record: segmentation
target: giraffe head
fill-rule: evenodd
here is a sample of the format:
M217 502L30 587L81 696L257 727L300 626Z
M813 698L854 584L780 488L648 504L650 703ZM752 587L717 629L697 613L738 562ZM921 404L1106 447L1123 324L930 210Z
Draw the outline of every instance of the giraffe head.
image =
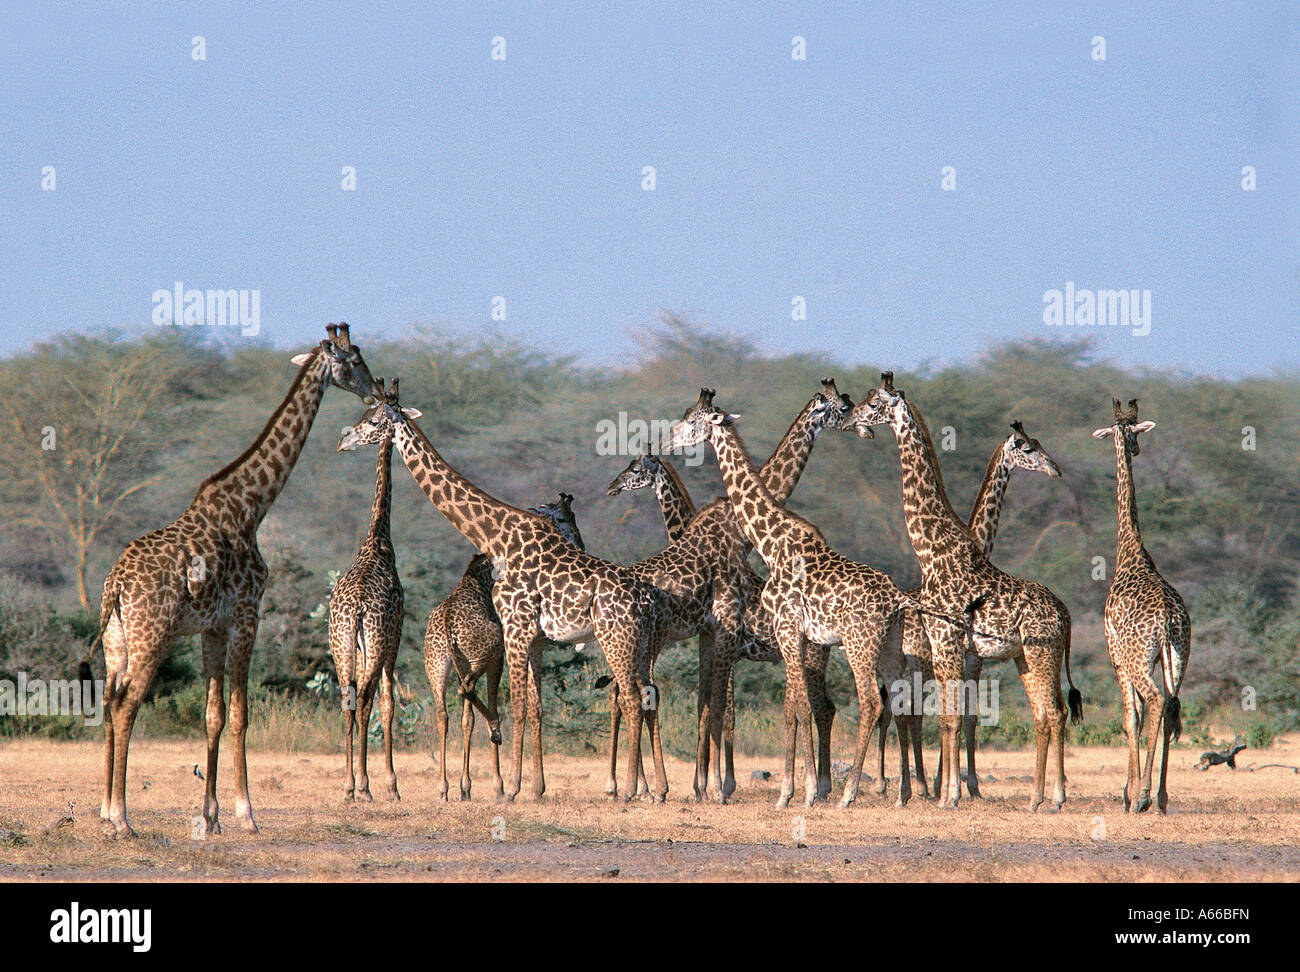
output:
M1138 421L1137 399L1131 399L1125 409L1118 399L1112 399L1114 420L1112 425L1094 430L1092 436L1099 439L1114 436L1122 436L1128 453L1132 456L1140 455L1138 435L1155 427L1154 421Z
M348 324L344 323L336 325L332 323L326 327L328 337L320 342L320 353L329 361L328 382L355 394L368 403L375 401L383 392L382 385L372 377L358 347L351 343ZM304 366L312 359L314 353L308 352L294 356L292 360L295 365Z
M669 431L666 447L670 450L692 447L711 439L713 427L730 425L740 418L739 414L727 413L714 405L713 400L716 390L702 387L697 401L683 413L682 419L672 425Z
M375 382L379 393L379 401L366 411L355 425L344 429L336 451L351 451L360 446L378 444L393 434L393 417L394 413L411 418L420 418L423 413L417 409L399 406L398 378L393 378L388 389L384 389L382 378Z
M564 539L580 550L586 549L572 509L573 495L561 491L556 502L535 507L529 508L528 512L544 515L553 523Z
M1041 472L1052 478L1058 478L1062 475L1059 466L1042 447L1038 440L1028 435L1020 422L1016 420L1011 423L1012 433L1005 441L1003 447L1003 455L1010 465L1033 471Z
M607 495L612 496L621 492L641 489L653 486L662 469L661 461L653 455L643 454L632 461L609 485L606 491Z
M846 430L852 429L863 437L873 437L872 427L883 425L893 425L900 410L907 407L904 392L893 387L893 371L882 372L880 385L871 392L864 401L853 407L841 427Z

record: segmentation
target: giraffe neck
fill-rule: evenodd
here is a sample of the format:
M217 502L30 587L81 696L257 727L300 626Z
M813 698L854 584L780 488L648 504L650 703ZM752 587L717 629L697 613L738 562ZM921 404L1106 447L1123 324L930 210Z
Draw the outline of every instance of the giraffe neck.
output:
M814 446L815 440L821 429L812 425L811 414L816 403L815 399L808 403L792 424L760 471L761 478L774 500L782 505L787 501L802 475Z
M712 425L710 435L718 460L721 476L735 516L744 534L769 566L776 562L781 540L787 532L791 516L775 499L754 466L752 461L733 424Z
M946 494L932 441L923 418L912 403L905 401L895 411L892 425L898 443L902 473L902 490L905 515L909 537L923 572L934 569L938 556L945 551L962 544L979 549L966 525L954 512Z
M980 546L985 556L990 556L995 542L1002 507L1012 468L1006 454L1006 444L1005 439L991 458L968 521L969 530L973 538Z
M412 420L406 419L395 426L395 443L415 481L444 516L467 540L481 551L495 557L504 558L512 552L510 542L511 526L544 518L501 502L472 483L443 459L426 436Z
M370 524L363 546L367 545L388 551L392 550L390 529L391 507L391 459L393 448L393 437L387 436L381 441L377 463L375 496L373 501Z
M659 503L669 541L674 542L685 532L689 523L696 513L696 508L677 471L668 461L660 460L654 480L654 490Z
M1140 556L1143 548L1138 521L1135 490L1132 471L1132 456L1121 428L1115 433L1116 470L1117 518L1118 522L1116 562L1133 556Z
M274 412L256 440L245 452L202 484L190 508L203 507L234 531L255 532L272 504L284 487L306 441L329 382L329 361L319 345L300 370L287 395Z

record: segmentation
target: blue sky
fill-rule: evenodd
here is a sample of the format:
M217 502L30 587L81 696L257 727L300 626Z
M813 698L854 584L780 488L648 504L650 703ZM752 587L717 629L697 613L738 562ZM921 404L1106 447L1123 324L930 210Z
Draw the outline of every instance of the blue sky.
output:
M957 361L1007 338L1081 334L1043 324L1044 293L1061 288L1151 290L1151 333L1136 338L1129 328L1089 329L1100 352L1122 363L1234 375L1300 367L1296 305L1300 296L1300 20L1294 4L1192 4L1184 14L1126 2L1059 11L1027 5L465 3L307 5L19 4L0 42L0 217L1 355L57 330L151 329L152 293L182 280L188 288L260 290L260 339L289 347L317 339L325 321L349 320L358 339L426 323L469 334L496 326L546 349L615 365L636 352L629 333L669 308L775 351L818 350L847 362ZM491 322L493 297L506 297L506 324ZM343 166L356 167L356 191L341 189ZM42 191L42 167L55 166L56 190ZM1241 169L1255 166L1257 189L1243 191ZM793 36L806 38L806 61L791 58ZM793 297L806 300L807 320L791 320ZM192 60L193 36L205 38L206 61ZM642 167L655 167L656 189L642 190ZM955 167L956 190L941 189L943 167ZM495 36L505 38L505 61L490 57ZM1094 60L1094 36L1105 37L1105 61Z

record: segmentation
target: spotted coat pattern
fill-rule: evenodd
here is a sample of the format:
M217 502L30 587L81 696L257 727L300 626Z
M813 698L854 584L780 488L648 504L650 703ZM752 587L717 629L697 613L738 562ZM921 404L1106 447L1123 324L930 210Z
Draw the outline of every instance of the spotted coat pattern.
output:
M1156 802L1158 812L1165 813L1168 801L1166 785L1169 744L1181 731L1179 693L1190 653L1191 623L1180 593L1164 579L1141 541L1131 460L1141 452L1137 437L1154 427L1154 422L1137 422L1137 400L1131 400L1125 410L1113 399L1114 424L1093 432L1095 438L1113 438L1117 477L1117 543L1114 570L1103 616L1109 655L1119 683L1129 752L1128 771L1123 794L1125 809L1142 812L1150 808L1154 754L1157 742L1162 739L1160 774ZM1144 727L1148 738L1145 765L1140 768L1139 739Z
M247 677L267 570L257 545L257 528L287 481L305 443L328 384L334 384L365 398L376 391L359 349L351 345L346 325L328 326L328 338L310 352L293 358L301 368L286 396L249 449L202 484L190 506L172 523L129 543L105 578L99 638L105 655L105 786L101 813L119 837L134 835L127 818L125 790L129 743L137 714L162 662L179 636L200 634L206 687L207 770L203 814L205 832L220 833L216 784L220 736L226 724L225 677L230 674L230 724L235 737L236 816L245 830L256 831L249 794L246 763Z
M956 808L960 795L959 769L960 689L964 658L968 650L986 659L1014 659L1030 704L1037 735L1035 780L1029 806L1032 811L1042 804L1049 742L1056 752L1056 781L1053 802L1058 809L1065 799L1064 748L1065 704L1059 684L1061 663L1069 648L1070 620L1065 604L1043 585L1004 573L989 562L982 547L949 504L931 438L918 409L893 387L892 373L883 374L880 386L853 410L844 426L864 433L879 425L890 425L898 442L904 509L909 538L923 574L920 600L931 610L922 620L931 648L935 678L943 687L941 710L943 778L940 783L940 805ZM900 789L910 777L906 749L901 750Z
M424 664L436 704L441 745L441 784L439 795L445 801L449 792L447 750L449 720L446 701L448 671L455 669L458 693L462 700L462 733L463 751L460 798L467 801L471 797L470 753L476 708L486 719L490 730L496 794L505 794L500 768L500 744L502 740L498 704L500 681L504 669L505 653L502 626L491 597L494 582L491 558L482 553L474 555L453 591L430 612L424 640ZM561 493L558 502L530 509L550 518L568 542L581 549L585 549L572 509L573 495ZM487 674L487 703L480 702L474 690L479 678Z
M814 525L780 506L757 473L730 416L713 405L711 390L703 389L699 400L671 430L673 446L689 446L708 439L714 448L731 507L741 527L770 570L761 594L762 609L771 616L774 634L786 664L785 725L785 767L778 807L786 807L794 791L795 752L800 736L804 741L805 801L808 806L829 793L829 778L822 784L818 777L805 664L809 644L844 647L855 681L861 714L855 763L849 773L842 802L846 806L855 800L869 737L879 717L881 702L876 682L876 663L890 618L909 600L884 573L835 553Z
M664 642L670 608L667 595L625 567L596 558L570 544L548 517L505 504L473 484L443 459L415 422L420 412L383 402L366 412L351 432L354 445L377 441L391 429L397 447L417 484L452 525L478 549L492 558L496 579L492 598L502 625L511 697L513 768L504 796L512 800L521 789L524 731L530 729L534 755L532 793L539 799L545 791L541 736L541 650L548 641L570 644L598 640L620 690L620 702L628 727L629 775L624 797L634 797L643 721L648 728L657 776L652 798L662 801L668 790L657 713L657 690L651 682L649 664Z

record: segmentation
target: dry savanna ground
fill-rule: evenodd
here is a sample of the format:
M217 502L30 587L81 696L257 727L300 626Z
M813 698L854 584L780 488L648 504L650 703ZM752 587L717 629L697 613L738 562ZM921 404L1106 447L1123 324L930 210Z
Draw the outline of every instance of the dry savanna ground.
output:
M133 747L127 800L138 839L119 842L104 836L98 816L102 748L98 744L18 740L0 745L0 880L127 880L746 881L1292 881L1300 877L1300 776L1285 768L1244 769L1249 764L1300 764L1300 737L1281 738L1266 752L1242 752L1240 769L1193 770L1198 752L1182 746L1171 757L1169 815L1125 815L1120 799L1126 756L1122 747L1072 747L1067 753L1068 801L1061 813L1028 814L1032 752L982 752L983 800L965 799L957 811L945 811L916 796L905 809L880 796L868 784L855 806L775 809L780 763L772 758L737 759L738 791L726 807L690 802L692 766L672 760L667 804L613 802L602 795L605 767L599 758L549 757L544 801L494 802L484 747L476 748L474 800L456 800L458 772L451 776L451 803L436 801L437 769L426 754L399 754L397 765L402 801L386 802L374 777L375 802L345 805L341 799L342 755L251 752L250 773L260 834L248 835L237 828L228 776L219 787L226 833L200 841L189 837L204 785L192 772L203 753L202 742L138 740ZM770 780L750 779L760 769L773 772ZM223 750L222 773L229 773L228 753Z

